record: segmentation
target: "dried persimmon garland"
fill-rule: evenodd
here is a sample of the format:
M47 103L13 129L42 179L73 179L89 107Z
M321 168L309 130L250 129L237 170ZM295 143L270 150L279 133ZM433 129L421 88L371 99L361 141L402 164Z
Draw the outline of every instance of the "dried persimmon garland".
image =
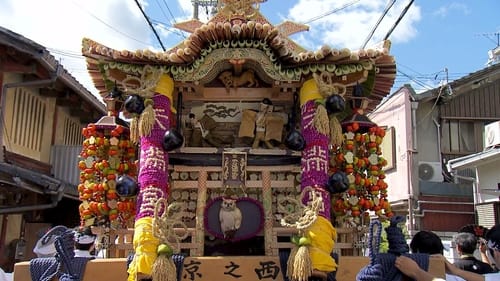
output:
M80 160L78 165L80 170L80 183L78 186L79 197L82 202L79 207L79 211L82 225L104 226L109 222L113 228L126 228L133 222L136 208L134 194L121 194L117 190L117 181L121 175L126 175L133 177L137 177L136 152L135 146L130 142L128 129L120 125L102 125L90 124L82 129L82 133L85 138L80 156Z

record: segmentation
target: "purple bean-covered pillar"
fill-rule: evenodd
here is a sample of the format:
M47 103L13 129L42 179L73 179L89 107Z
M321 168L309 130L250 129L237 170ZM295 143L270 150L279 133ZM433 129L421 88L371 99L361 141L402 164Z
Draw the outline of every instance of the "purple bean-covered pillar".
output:
M149 131L145 129L146 133L140 134L140 157L138 181L140 186L140 190L137 199L137 211L134 229L134 237L133 241L135 253L133 260L130 265L128 271L129 274L128 281L134 281L151 276L153 265L157 256L157 248L159 244L159 239L153 235L152 228L152 224L156 202L161 198L167 198L169 186L168 175L168 154L163 148L163 138L166 132L171 126L170 120L172 111L171 107L173 88L173 81L170 76L164 74L160 78L151 99L145 99L146 111L148 110L148 106L152 106L152 111L141 113L144 114L150 114L149 118L154 115Z
M301 186L302 190L308 190L308 193L304 194L304 204L308 204L313 197L311 194L312 191L322 199L322 206L318 214L318 217L311 227L308 228L306 234L311 240L311 244L309 250L313 269L316 274L322 275L336 270L337 266L334 260L330 255L333 250L337 234L335 229L332 225L330 219L330 213L331 203L330 194L326 189L326 185L328 181L329 159L329 121L327 112L323 105L317 101L325 99L319 91L315 79L305 81L300 91L301 122L302 132L306 145L302 153L301 166L302 170L301 179Z

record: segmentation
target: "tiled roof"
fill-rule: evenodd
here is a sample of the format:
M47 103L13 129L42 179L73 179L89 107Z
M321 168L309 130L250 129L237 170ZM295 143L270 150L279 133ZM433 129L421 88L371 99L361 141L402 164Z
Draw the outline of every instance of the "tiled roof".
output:
M8 46L10 48L14 49L31 57L39 63L50 72L54 72L58 69L62 69L59 78L66 86L73 89L77 95L88 101L97 110L104 114L106 113L103 103L99 101L96 97L81 84L76 79L73 75L67 71L45 47L25 37L6 28L0 27L0 45Z

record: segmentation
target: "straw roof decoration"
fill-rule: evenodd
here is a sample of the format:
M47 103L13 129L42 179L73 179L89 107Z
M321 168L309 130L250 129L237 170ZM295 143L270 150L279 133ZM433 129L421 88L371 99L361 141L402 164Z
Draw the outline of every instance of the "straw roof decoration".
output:
M325 45L315 51L307 50L288 38L288 35L309 29L307 26L287 21L274 27L259 11L259 4L264 0L224 0L218 8L218 12L206 23L194 20L176 24L177 28L191 33L188 37L167 51L137 50L116 50L103 45L88 38L84 38L82 44L82 53L86 57L88 71L101 96L106 96L116 83L123 89L134 85L124 85L123 80L130 76L140 77L144 66L149 65L170 74L176 83L177 88L190 86L196 91L216 78L223 71L232 68L231 61L240 60L245 62L244 67L254 69L257 76L271 87L283 87L294 83L299 85L315 73L327 72L332 74L332 83L344 84L347 88L344 98L349 99L356 84L362 85L363 95L369 99L367 110L373 110L388 93L393 85L396 74L395 59L389 54L390 41L383 41L375 47L357 50L352 50L345 48L339 49Z

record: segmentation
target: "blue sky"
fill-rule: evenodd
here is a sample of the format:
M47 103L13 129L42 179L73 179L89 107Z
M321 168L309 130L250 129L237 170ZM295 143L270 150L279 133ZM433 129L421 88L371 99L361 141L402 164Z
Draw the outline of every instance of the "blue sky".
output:
M449 82L483 68L488 58L487 52L497 46L497 35L500 31L500 0L465 1L423 0L413 2L409 10L389 38L392 42L391 54L396 58L398 73L393 91L405 83L410 83L417 91L430 89L446 81L446 69ZM1 0L0 5L0 25L47 47L76 78L93 93L97 92L90 81L81 52L81 38L87 37L114 49L123 50L149 49L161 51L161 47L137 6L135 0L46 0L42 1L28 0ZM325 45L336 48L359 49L382 14L389 0L268 0L260 5L261 11L274 25L286 20L309 24L311 30L291 36L294 40L307 49L315 50ZM182 41L187 34L172 32L174 23L190 19L193 13L192 0L140 0L141 4L159 32L163 45L168 49ZM410 0L397 0L383 19L366 46L375 45L385 36ZM200 21L206 21L206 14L203 9L200 13Z

